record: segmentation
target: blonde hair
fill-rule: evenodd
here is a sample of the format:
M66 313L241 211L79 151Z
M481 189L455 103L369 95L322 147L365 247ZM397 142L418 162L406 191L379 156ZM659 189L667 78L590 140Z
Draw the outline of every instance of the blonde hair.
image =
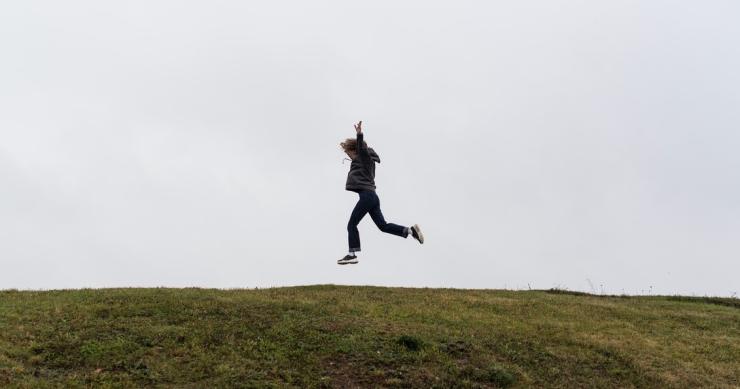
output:
M353 138L347 138L346 140L341 143L340 142L340 147L346 152L357 153L357 139Z

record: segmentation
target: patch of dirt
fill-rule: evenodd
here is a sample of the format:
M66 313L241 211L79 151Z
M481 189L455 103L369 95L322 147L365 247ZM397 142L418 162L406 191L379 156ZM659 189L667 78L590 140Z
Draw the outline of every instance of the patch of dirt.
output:
M353 361L349 359L341 359L333 358L322 361L323 370L322 368L321 387L326 388L345 388L350 389L372 387L382 387L385 381L384 374L374 375L366 375L367 367L357 361Z

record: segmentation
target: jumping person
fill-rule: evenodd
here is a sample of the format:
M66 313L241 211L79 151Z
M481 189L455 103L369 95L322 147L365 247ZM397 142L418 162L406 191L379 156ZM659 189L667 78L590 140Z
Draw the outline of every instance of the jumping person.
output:
M343 150L352 161L346 184L346 190L359 193L359 200L352 212L347 228L349 241L349 253L337 262L341 265L358 263L357 253L361 251L359 232L357 226L366 214L369 213L376 226L383 232L406 238L410 235L422 244L424 243L424 238L418 224L410 227L406 227L386 222L380 208L380 201L375 191L376 187L374 180L375 176L375 162L380 163L380 159L376 152L365 143L360 120L359 124L354 125L356 132L356 139L349 138L340 144Z

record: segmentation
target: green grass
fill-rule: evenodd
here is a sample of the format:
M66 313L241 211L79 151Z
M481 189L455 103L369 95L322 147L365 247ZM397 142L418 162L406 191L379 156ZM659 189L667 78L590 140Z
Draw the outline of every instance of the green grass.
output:
M620 387L740 387L740 305L736 299L668 297L593 296L552 291L499 291L323 286L255 290L157 289L120 289L36 292L0 291L0 387L9 387L356 387Z

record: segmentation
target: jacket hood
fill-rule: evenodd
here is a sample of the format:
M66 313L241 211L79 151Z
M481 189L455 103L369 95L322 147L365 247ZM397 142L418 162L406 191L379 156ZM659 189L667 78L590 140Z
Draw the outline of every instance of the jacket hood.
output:
M372 148L368 148L368 151L372 159L373 160L378 163L382 162L381 161L378 155Z

